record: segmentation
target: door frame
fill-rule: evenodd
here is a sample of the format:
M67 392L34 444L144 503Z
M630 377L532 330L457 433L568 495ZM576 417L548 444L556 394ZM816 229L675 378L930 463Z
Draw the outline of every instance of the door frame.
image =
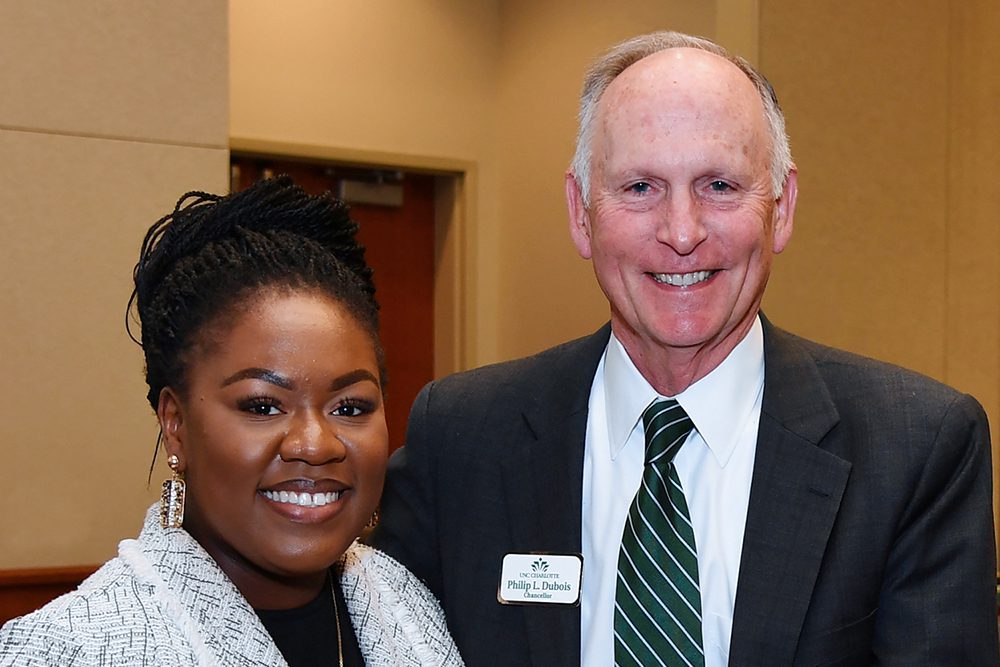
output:
M475 311L468 302L468 294L475 294L475 225L477 168L474 162L448 158L264 140L230 136L229 151L254 157L281 158L369 168L388 169L431 174L435 176L435 222L434 303L434 378L469 368L475 352L470 333L475 331Z

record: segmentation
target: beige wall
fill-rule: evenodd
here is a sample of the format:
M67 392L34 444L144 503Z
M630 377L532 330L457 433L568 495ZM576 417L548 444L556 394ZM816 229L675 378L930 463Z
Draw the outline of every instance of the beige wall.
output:
M908 365L941 378L945 369L945 337L946 265L941 261L947 251L948 95L931 95L931 91L948 91L947 34L947 2L923 3L924 11L902 11L900 3L818 2L805 5L766 1L762 2L760 65L775 85L787 117L794 156L799 168L800 196L792 245L777 263L765 306L772 318L809 337Z
M188 189L221 189L227 186L226 4L224 0L124 3L108 0L68 3L57 0L0 0L0 213L0 281L0 307L4 320L0 337L0 490L0 568L98 563L113 555L117 541L136 532L145 507L158 495L159 471L147 491L146 478L156 432L151 410L144 403L141 351L126 337L123 324L131 273L145 229Z

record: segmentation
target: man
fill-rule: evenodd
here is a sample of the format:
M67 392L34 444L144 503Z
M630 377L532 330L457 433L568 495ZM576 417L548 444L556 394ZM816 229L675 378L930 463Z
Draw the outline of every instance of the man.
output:
M611 327L532 357L453 376L427 386L414 404L406 446L392 460L375 542L425 580L441 600L458 646L469 665L997 665L989 436L985 416L977 401L918 374L802 340L772 326L758 311L774 254L782 251L791 235L797 182L780 111L769 84L751 66L710 42L674 33L656 33L622 43L594 65L585 83L577 152L566 181L571 236L581 256L590 260L611 308ZM553 599L553 580L566 587L564 605ZM582 584L574 578L574 554L582 554Z

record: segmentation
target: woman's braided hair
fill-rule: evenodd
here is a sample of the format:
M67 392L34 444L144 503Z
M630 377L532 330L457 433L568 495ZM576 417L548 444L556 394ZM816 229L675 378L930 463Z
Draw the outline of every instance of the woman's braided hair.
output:
M173 212L157 221L147 232L133 274L135 288L128 303L128 314L136 307L142 339L133 332L134 318L126 317L126 329L144 351L149 404L156 410L162 388L169 386L183 393L190 354L209 332L209 327L220 326L266 289L317 290L343 305L372 337L384 383L384 357L378 337L378 310L371 270L364 261L364 249L354 238L359 226L350 219L347 205L328 194L311 197L287 176L261 180L246 190L225 196L191 191L180 198Z

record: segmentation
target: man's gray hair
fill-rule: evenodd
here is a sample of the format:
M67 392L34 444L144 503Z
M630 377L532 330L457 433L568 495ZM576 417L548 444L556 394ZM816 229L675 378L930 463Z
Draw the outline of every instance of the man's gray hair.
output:
M776 199L781 196L787 176L793 167L793 163L783 115L773 88L766 78L743 58L730 53L723 47L706 39L670 31L661 31L631 38L615 46L591 66L585 78L581 99L576 149L570 168L579 185L585 206L590 206L592 144L596 112L600 99L611 82L629 66L650 55L667 49L684 47L698 49L720 56L738 67L753 83L762 101L770 135L770 166L773 194Z

